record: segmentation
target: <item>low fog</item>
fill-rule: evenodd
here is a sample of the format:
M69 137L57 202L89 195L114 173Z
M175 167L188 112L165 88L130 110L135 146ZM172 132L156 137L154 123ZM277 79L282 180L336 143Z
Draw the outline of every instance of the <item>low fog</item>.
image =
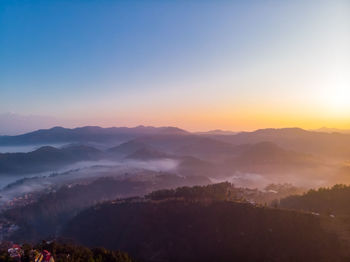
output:
M47 192L54 191L64 185L86 184L101 178L111 177L118 180L128 179L139 181L151 181L160 171L164 174L175 175L182 177L179 166L181 161L178 159L165 158L145 161L128 159L118 160L83 161L68 166L54 172L48 172L26 175L4 175L1 180L0 201L3 204L15 198L22 197L28 194L40 192ZM219 171L208 178L211 183L216 183L228 181L238 187L257 189L262 190L270 184L280 184L289 183L299 188L319 188L317 187L332 185L333 181L327 174L329 170L314 169L314 173L310 169L307 173L273 174L263 174L246 172L241 172L233 170L221 174ZM310 176L310 172L318 175Z
M273 184L291 184L297 187L307 189L329 186L333 185L331 181L327 180L324 178L314 178L298 176L291 174L290 175L272 176L265 175L253 173L242 173L238 172L233 175L228 177L222 178L209 178L214 183L229 182L233 184L238 187L249 188L256 188L260 190L264 190L268 185Z
M56 189L64 185L70 185L82 183L89 183L99 178L108 177L112 177L118 179L142 179L144 180L151 179L152 172L164 172L175 173L178 165L178 161L171 159L158 159L160 160L140 161L133 160L113 161L102 160L100 161L87 161L81 162L71 165L56 172L47 172L35 174L16 176L4 175L1 180L0 201L3 203L8 201L16 197L23 196L30 193L52 189Z

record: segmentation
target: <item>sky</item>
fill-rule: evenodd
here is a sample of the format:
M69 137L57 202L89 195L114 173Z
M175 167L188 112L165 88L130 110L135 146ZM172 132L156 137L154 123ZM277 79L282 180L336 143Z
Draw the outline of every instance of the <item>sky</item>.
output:
M215 129L236 130L252 130L260 128L300 127L310 129L325 126L350 130L350 0L323 1L319 0L254 1L194 0L183 1L151 0L147 1L89 0L80 1L48 0L1 0L0 5L0 127L10 133L24 131L18 125L23 119L34 124L29 128L48 126L55 124L69 127L86 125L119 126L151 125L158 126L177 126L194 131Z

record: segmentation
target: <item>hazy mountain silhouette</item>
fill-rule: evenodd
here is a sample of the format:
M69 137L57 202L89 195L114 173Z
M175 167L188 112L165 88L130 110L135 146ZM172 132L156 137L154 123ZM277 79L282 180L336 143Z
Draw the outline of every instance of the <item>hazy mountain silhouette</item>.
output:
M54 148L46 148L26 154L0 154L0 174L9 173L29 173L47 171L55 171L59 168L81 161L96 160L122 161L123 159L147 161L168 158L176 160L178 164L177 174L189 176L194 175L204 175L210 177L217 177L234 176L235 172L280 175L289 174L295 177L312 177L322 176L322 180L329 181L331 176L338 181L343 181L347 175L339 169L343 166L343 162L350 157L350 135L334 133L330 134L325 133L308 131L296 128L280 129L265 129L252 132L245 132L234 135L197 135L172 127L159 128L139 126L134 128L111 128L89 127L70 129L58 127L46 130L40 130L20 136L1 137L0 141L8 143L44 143L44 141L79 144L87 144L76 148L74 152L72 146L60 149ZM96 145L103 144L103 148L111 147L105 151L94 149L90 145Z
M179 156L192 156L206 160L214 161L229 155L236 155L239 151L241 147L236 147L229 143L206 137L191 134L191 135L182 136L176 135L150 136L142 137L135 140L158 150L164 152Z
M346 130L342 129L332 128L323 127L315 130L312 130L318 132L331 133L335 133L350 134L350 130Z
M249 146L247 146L243 152L236 157L226 160L226 163L233 168L243 172L270 173L272 174L278 172L282 174L291 170L295 170L307 168L316 168L322 164L321 160L309 154L302 153L289 150L286 150L271 142L262 142Z
M146 144L139 141L132 140L127 142L126 142L114 147L108 149L107 151L111 156L116 157L122 158L127 156L147 146Z
M212 130L204 132L196 132L196 134L205 135L234 135L238 133L239 132L229 131L217 129L213 130Z
M299 152L308 153L335 158L346 158L350 157L350 134L331 133L308 131L298 128L272 129L263 129L252 132L242 132L234 135L224 134L215 134L197 135L175 127L150 127L140 126L132 128L122 127L103 128L99 127L90 126L81 128L69 129L58 127L37 131L17 136L0 136L0 145L15 145L38 144L63 143L72 143L76 142L83 143L92 142L103 143L111 145L124 143L134 139L139 143L143 143L153 147L158 150L182 155L187 154L199 157L214 157L223 154L235 154L237 149L231 147L232 145L253 144L264 142L273 142L281 147Z
M321 155L333 158L346 158L350 157L350 134L328 133L308 131L298 128L286 128L284 129L263 129L252 132L243 132L236 135L213 135L209 137L236 145L245 144L249 143L254 144L262 142L272 142L284 148L299 152L310 153L316 155Z
M0 154L0 174L15 173L33 173L47 171L51 170L51 171L76 162L83 161L96 160L102 158L102 152L94 148L85 146L74 145L60 149L53 147L48 146L42 147L32 152L26 153L10 153Z
M188 176L201 176L214 177L219 175L223 175L227 174L226 169L226 167L221 165L202 160L191 156L187 156L183 157L178 157L179 163L177 170L181 175Z
M140 149L139 149L126 157L127 159L144 160L160 159L164 158L168 158L172 157L168 155L167 154L157 150L153 149L149 147L144 147Z
M282 148L271 142L262 142L252 145L236 158L236 163L239 164L249 165L262 164L272 164L276 163L281 164L298 164L303 163L307 164L317 160L312 155L286 150Z

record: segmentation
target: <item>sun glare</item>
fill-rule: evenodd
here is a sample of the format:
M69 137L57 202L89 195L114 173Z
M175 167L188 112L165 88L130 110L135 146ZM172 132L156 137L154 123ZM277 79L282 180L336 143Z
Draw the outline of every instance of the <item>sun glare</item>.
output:
M336 110L344 110L349 108L350 106L350 87L346 87L345 84L344 85L336 87L332 92L332 93L329 98L332 108Z
M326 88L324 89L323 96L323 102L326 110L333 114L337 116L342 116L350 114L350 81L345 77L339 77L336 79L333 78L333 81L330 81Z

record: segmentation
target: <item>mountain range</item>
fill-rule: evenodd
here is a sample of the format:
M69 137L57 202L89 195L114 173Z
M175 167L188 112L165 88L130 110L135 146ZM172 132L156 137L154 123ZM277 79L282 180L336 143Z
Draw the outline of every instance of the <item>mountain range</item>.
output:
M349 181L350 135L303 130L298 128L280 129L264 129L251 132L232 133L222 132L193 133L174 127L150 127L141 126L133 128L116 128L84 127L72 129L57 127L16 136L0 136L0 146L36 145L37 149L30 152L0 153L0 178L13 177L17 178L0 189L0 236L7 240L36 242L49 237L64 237L90 247L96 246L127 251L141 261L197 261L341 261L346 253L341 242L344 226L333 223L327 212L331 210L337 217L346 206L346 201L339 202L332 191L319 190L317 194L327 205L321 206L314 201L314 190L303 196L290 196L314 187ZM345 190L347 199L349 188L336 187L334 191L342 195ZM221 188L226 183L214 184L221 181L230 181L229 189ZM301 210L295 211L276 208L279 206ZM281 195L280 188L293 188ZM308 211L321 212L322 218Z
M350 157L350 135L337 133L327 133L303 130L298 128L280 129L264 129L251 132L243 132L235 134L196 134L174 127L150 127L140 126L133 128L104 128L91 126L72 129L57 127L45 130L41 130L17 136L0 136L0 146L14 146L36 144L39 148L34 151L26 153L0 153L0 175L21 174L25 175L46 172L58 172L78 163L90 162L94 165L101 165L101 161L105 160L119 165L130 162L143 162L143 166L147 168L147 161L172 160L172 172L184 176L204 176L210 178L226 179L230 177L236 179L256 179L250 174L262 176L272 182L282 182L303 183L308 180L308 188L312 183L323 184L348 181L350 176L346 162ZM49 146L56 143L62 146Z
M236 134L212 132L197 134L199 133L192 133L176 127L154 127L140 126L132 128L122 127L103 128L95 126L86 126L72 129L57 127L35 131L33 132L15 136L0 136L0 146L31 145L35 144L44 145L59 143L104 143L110 145L118 145L137 138L141 142L145 140L161 150L175 147L182 153L190 152L194 150L201 151L208 153L208 148L202 148L206 146L209 147L212 154L217 154L216 150L229 152L231 149L228 144L234 145L253 144L263 142L271 142L287 149L306 153L337 157L350 157L350 134L336 133L328 133L316 131L309 131L298 128L272 129L263 129L251 132L241 132ZM219 141L227 144L219 143Z

